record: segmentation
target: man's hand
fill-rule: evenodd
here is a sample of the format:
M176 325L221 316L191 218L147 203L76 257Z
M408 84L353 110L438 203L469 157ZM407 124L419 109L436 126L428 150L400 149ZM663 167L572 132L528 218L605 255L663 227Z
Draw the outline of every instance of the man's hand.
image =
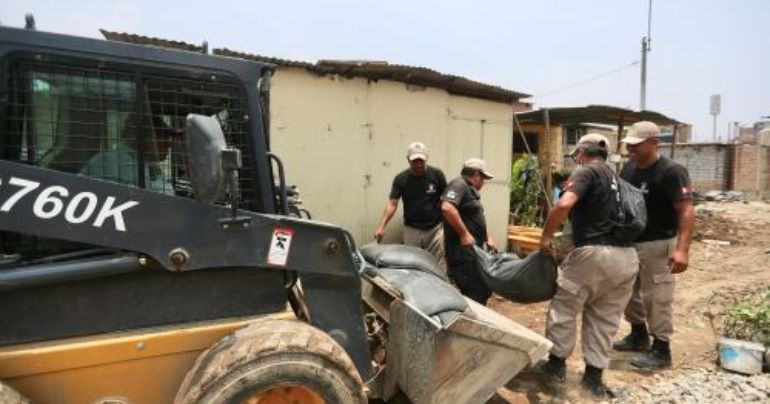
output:
M499 251L498 250L494 241L491 237L489 237L486 243L486 246L488 251L493 253L497 253Z
M689 256L688 252L676 249L668 259L668 265L674 275L675 274L681 273L687 270L689 261Z
M382 217L378 226L374 232L374 237L377 243L380 242L384 234L384 230L396 211L398 204L399 199L389 199L383 212Z
M671 255L668 259L668 265L673 274L681 273L687 270L689 259L689 247L691 243L694 227L695 215L692 200L688 199L683 199L674 202L674 207L677 213L679 225L676 247Z
M555 250L552 245L552 241L553 237L551 236L542 235L541 238L540 243L540 247L541 251L547 255L551 255L551 256L555 254Z
M444 200L441 205L442 213L446 222L450 225L453 230L459 235L461 247L466 248L472 248L476 241L463 222L458 210L456 206L452 203Z
M569 213L578 201L580 197L575 192L567 190L564 193L559 200L550 211L543 228L540 243L540 248L543 253L551 256L555 255L555 250L552 245L553 235L557 230L559 225L567 218Z
M379 226L375 229L374 234L374 238L378 244L381 241L384 234L384 228L381 226Z
M476 240L470 232L465 232L461 237L460 242L462 247L471 248L476 244Z

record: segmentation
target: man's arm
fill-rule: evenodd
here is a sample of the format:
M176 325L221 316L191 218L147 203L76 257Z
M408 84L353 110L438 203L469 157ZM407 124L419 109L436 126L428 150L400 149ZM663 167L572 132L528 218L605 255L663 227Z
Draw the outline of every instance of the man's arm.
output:
M578 194L572 191L566 191L550 211L545 223L540 242L540 247L546 254L553 255L554 250L551 244L554 234L560 225L566 218L579 199Z
M676 246L674 250L668 258L668 265L672 273L676 274L686 271L689 261L689 248L691 243L694 226L694 210L692 198L691 186L688 173L685 168L679 165L675 165L664 172L663 183L667 196L671 202L676 213L678 221L678 233Z
M673 205L678 217L678 234L676 247L672 254L668 259L669 266L674 274L686 271L689 263L689 250L692 239L692 235L694 228L694 219L695 217L693 204L691 199L682 199L674 201Z
M442 213L445 219L459 236L461 245L465 247L472 247L475 243L475 239L468 230L466 226L465 226L455 205L447 201L442 201L441 205Z
M380 223L376 229L375 228L374 237L379 242L383 236L385 228L394 215L397 209L398 205L398 199L389 199L385 207Z

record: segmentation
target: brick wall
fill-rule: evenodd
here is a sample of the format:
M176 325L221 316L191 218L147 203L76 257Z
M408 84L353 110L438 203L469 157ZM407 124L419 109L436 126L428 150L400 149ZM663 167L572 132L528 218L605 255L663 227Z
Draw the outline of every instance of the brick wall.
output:
M761 186L760 191L762 192L762 196L767 197L770 193L770 147L766 146L762 147L763 152L761 155L760 162L761 166L760 170L761 174Z
M751 191L757 189L759 182L758 173L759 161L759 152L760 150L758 146L742 145L735 145L733 152L733 158L736 163L733 167L733 180L732 189L739 191Z
M674 153L674 160L678 163L686 167L689 173L693 188L697 192L704 192L712 190L729 190L730 168L730 145L718 144L677 144ZM671 145L660 145L660 153L665 156L671 157Z
M698 192L704 192L712 190L735 190L762 197L770 194L770 147L766 146L714 144L677 144L674 154L674 160L688 169L694 190ZM671 145L660 145L660 151L662 155L671 157Z
M767 194L770 190L770 147L765 146L743 145L734 145L733 158L734 162L732 171L733 179L732 189L752 193L757 193L761 196Z

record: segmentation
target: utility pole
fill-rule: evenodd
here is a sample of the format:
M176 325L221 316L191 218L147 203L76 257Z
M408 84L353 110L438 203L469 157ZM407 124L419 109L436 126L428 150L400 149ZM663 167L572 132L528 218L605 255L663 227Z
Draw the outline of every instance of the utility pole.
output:
M640 100L640 110L646 110L646 87L647 65L647 55L650 51L651 33L651 18L652 0L649 0L648 7L648 25L647 36L642 37L642 42L641 73Z
M642 39L641 74L640 100L640 110L646 110L646 67L647 61L648 43L648 39L645 35Z

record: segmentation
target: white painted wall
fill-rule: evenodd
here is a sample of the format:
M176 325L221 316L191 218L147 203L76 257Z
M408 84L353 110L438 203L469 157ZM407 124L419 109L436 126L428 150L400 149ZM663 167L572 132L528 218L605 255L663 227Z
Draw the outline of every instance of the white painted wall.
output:
M489 228L499 247L505 247L509 199L508 188L511 160L512 109L509 104L452 95L443 90L384 80L370 82L362 78L345 78L335 75L319 76L300 68L279 68L272 81L271 96L271 141L273 151L280 155L286 165L288 182L299 186L304 206L314 214L312 218L337 224L349 230L360 244L369 242L387 200L393 177L407 167L406 148L409 143L420 140L429 147L429 164L442 169L449 180L458 176L463 161L470 157L481 157L487 161L488 169L497 176L482 189L482 202L485 208ZM385 242L399 242L402 232L402 213L400 207L387 229Z

